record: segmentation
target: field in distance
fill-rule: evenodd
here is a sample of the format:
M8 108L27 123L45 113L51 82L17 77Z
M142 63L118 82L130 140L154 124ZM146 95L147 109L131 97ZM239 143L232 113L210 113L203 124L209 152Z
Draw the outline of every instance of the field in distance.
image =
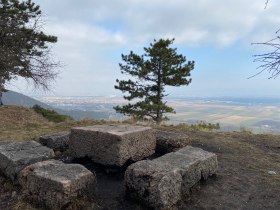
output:
M203 121L209 123L220 123L222 130L227 131L244 129L258 133L274 132L276 133L280 132L280 98L239 98L227 97L205 98L188 98L167 98L168 104L176 110L176 114L169 114L170 121L168 123L176 124L181 123L193 124ZM121 97L96 97L88 96L86 97L48 97L40 98L40 100L54 107L68 110L68 112L80 110L86 112L96 112L105 113L104 116L99 116L99 119L122 120L124 116L116 114L113 109L113 106L120 105L126 103Z
M195 123L201 121L212 123L220 123L222 130L229 130L227 131L245 129L259 133L264 132L280 132L280 112L278 104L254 103L226 102L228 101L216 101L202 100L200 101L171 101L169 104L176 109L176 115L169 115L171 123Z

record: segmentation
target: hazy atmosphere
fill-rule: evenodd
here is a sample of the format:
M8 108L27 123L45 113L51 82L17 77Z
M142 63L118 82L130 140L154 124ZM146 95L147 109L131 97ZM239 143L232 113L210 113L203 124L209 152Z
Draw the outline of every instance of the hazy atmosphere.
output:
M50 92L43 93L27 87L23 79L10 83L7 88L29 95L76 96L121 95L120 91L114 90L115 79L121 77L118 64L121 60L121 53L127 54L131 50L142 55L142 49L155 39L164 38L175 38L174 47L178 47L178 52L186 56L188 60L196 61L195 69L192 73L192 83L187 87L167 89L174 96L278 96L280 91L278 78L268 80L269 75L265 73L251 79L246 79L257 73L259 64L253 62L253 55L264 52L262 48L250 45L251 43L268 41L276 36L275 32L280 28L279 2L274 0L269 3L265 10L265 0L254 0L238 1L228 0L224 1L204 0L191 1L187 0L162 1L156 0L134 0L130 1L118 0L114 1L102 0L84 0L80 1L66 0L60 0L55 2L46 0L36 0L35 3L39 4L45 16L45 21L44 29L47 34L58 36L58 42L53 49L54 57L59 59L63 65L60 76L53 85Z

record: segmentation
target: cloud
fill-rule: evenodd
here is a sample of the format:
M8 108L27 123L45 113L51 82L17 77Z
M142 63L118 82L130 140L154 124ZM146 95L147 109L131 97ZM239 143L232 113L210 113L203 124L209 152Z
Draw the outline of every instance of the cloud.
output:
M48 15L57 18L58 22L64 22L68 32L77 38L85 38L87 34L96 34L97 40L93 35L90 42L105 43L111 44L110 40L114 40L122 43L143 43L148 42L154 38L170 36L179 39L179 42L192 45L203 43L228 47L244 37L250 37L254 31L260 28L269 26L268 33L279 24L278 3L273 2L273 5L264 11L264 1L246 0L248 1L236 0L215 1L213 0L199 0L195 1L185 0L164 1L160 0L117 0L113 1L105 0L96 0L90 1L86 0L78 1L61 0L54 3L50 3L46 0L42 0L42 10L46 9ZM84 24L82 27L79 22Z
M113 90L112 82L120 76L118 65L121 53L125 53L130 50L140 50L154 39L165 38L175 38L176 48L198 48L206 46L214 48L229 49L236 44L245 43L248 47L252 41L267 41L274 36L274 32L280 28L280 15L279 11L280 1L270 1L268 9L264 9L265 1L245 0L225 0L221 1L213 0L174 0L170 1L156 0L83 0L61 0L57 1L41 0L34 0L46 15L46 22L45 29L46 33L58 36L58 42L54 48L55 55L66 65L56 86L57 92L64 93L75 84L77 94L85 92L87 88L95 91L101 87L108 92Z
M87 24L80 22L56 21L52 21L49 26L45 29L51 34L55 34L59 38L59 42L62 43L63 47L67 48L75 45L84 48L90 48L92 45L92 48L101 48L105 49L109 47L116 47L126 42L121 32L117 31L111 31L108 29L95 25Z

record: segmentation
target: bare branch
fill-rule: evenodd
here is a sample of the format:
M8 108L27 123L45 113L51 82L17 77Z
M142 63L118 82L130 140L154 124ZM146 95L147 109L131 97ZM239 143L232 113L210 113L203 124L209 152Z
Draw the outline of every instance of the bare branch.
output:
M267 53L260 54L254 55L255 59L254 58L254 62L259 62L262 64L257 68L260 69L261 69L261 71L254 75L249 78L251 78L265 71L266 71L271 74L270 79L272 78L276 78L280 73L280 45L279 40L280 42L280 38L278 35L277 37L269 41L261 43L254 43L252 44L258 45L262 45L267 46L272 48L272 51Z
M266 0L265 7L264 9L266 9L268 5L269 1L270 0Z

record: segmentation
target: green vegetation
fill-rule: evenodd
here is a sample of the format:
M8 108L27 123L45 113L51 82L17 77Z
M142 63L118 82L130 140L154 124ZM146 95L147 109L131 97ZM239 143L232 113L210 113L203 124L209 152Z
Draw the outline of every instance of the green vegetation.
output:
M5 89L5 85L7 82L19 77L32 81L35 87L41 87L48 90L49 82L55 79L57 75L57 71L55 69L60 65L52 60L50 52L50 44L57 42L57 37L45 34L42 30L42 13L39 6L34 3L30 0L23 1L15 0L0 0L0 77L0 105L2 105L1 99L2 93Z
M192 124L180 123L176 125L170 124L172 125L165 125L161 126L164 127L169 130L171 129L172 130L189 131L208 131L219 130L220 128L220 124L218 123L208 123L201 121L196 124Z
M166 105L167 102L164 102L164 97L169 95L165 93L165 86L176 86L187 85L191 82L190 73L194 68L194 61L187 61L185 56L176 53L177 48L171 48L170 45L174 43L174 39L167 39L165 40L161 39L150 44L150 47L144 49L145 53L142 55L138 55L131 51L129 55L122 55L122 59L124 63L119 63L122 74L126 74L134 78L133 79L125 80L116 80L118 84L114 87L120 90L124 93L129 93L123 97L129 101L136 100L134 104L129 103L126 105L113 107L118 112L130 116L137 120L145 120L150 119L159 124L164 120L169 119L163 114L168 113L175 113L174 109Z
M66 115L62 115L53 110L49 110L41 107L42 106L36 105L35 104L32 108L34 111L40 114L44 117L50 121L57 123L62 122L69 120L73 120L72 119L71 117Z
M211 130L209 131L214 130L219 130L220 128L220 124L218 123L212 124L214 123L207 123L202 121L196 124L192 124L188 125L190 124L181 123L177 126L187 130Z

